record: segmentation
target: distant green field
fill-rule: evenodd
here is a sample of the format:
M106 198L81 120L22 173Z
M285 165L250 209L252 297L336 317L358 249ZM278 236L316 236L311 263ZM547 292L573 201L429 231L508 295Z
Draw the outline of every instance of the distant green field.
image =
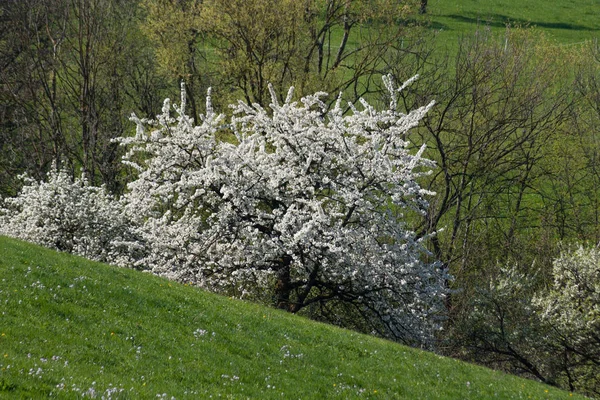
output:
M440 42L453 49L459 36L471 32L478 26L488 26L495 32L500 32L504 30L507 23L525 26L534 26L544 31L551 40L555 40L558 44L569 45L600 37L600 0L467 0L454 1L442 0L429 0L428 14L432 21L432 28L438 33Z
M239 399L353 399L556 399L581 397L543 385L386 341L321 324L275 310L211 294L137 271L115 268L10 239L0 238L0 398L15 399L61 398L184 399L226 398Z

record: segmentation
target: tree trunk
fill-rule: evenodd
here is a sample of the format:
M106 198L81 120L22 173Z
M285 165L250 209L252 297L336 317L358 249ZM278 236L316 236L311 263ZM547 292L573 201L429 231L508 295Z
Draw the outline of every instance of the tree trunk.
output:
M275 290L276 298L276 307L293 313L294 308L290 301L292 287L291 289L290 265L292 261L292 257L288 255L284 255L280 261L280 267L277 273L277 281Z

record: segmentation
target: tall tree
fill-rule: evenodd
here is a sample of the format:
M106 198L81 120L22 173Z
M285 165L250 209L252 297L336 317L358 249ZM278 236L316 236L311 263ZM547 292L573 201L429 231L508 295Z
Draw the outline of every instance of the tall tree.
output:
M222 71L225 84L239 89L248 102L268 103L268 83L273 84L282 99L288 86L293 84L302 95L323 89L331 93L351 91L355 100L372 90L372 79L381 77L384 57L401 39L409 34L406 28L410 18L416 11L416 3L383 0L375 2L355 0L302 1L282 0L208 0L204 2L204 26L211 36L215 38L214 45L217 51L217 64Z
M532 259L551 261L551 244L544 241L543 208L539 183L546 174L543 168L544 159L550 156L561 125L568 121L571 101L567 73L542 44L543 39L528 31L512 29L503 37L496 37L483 30L461 41L456 57L443 59L431 57L427 60L415 57L414 65L420 68L424 75L403 97L407 109L431 95L438 104L424 119L424 128L420 130L422 140L429 145L429 154L440 167L424 186L438 194L417 230L422 234L439 232L431 241L432 249L456 278L455 285L463 290L463 294L454 296L458 312L461 297L469 301L468 291L476 287L472 280L494 267L497 261L512 258L530 266ZM405 62L389 64L400 76L408 66Z
M67 8L60 2L53 2L49 0L6 1L2 9L1 50L0 89L2 118L0 124L0 134L2 138L2 156L3 192L11 192L16 188L15 176L26 171L41 179L42 172L53 162L59 164L66 160L68 151L65 138L64 107L61 100L58 77L60 66L61 47L66 35Z
M105 183L115 192L122 187L119 176L121 168L117 146L110 141L128 129L127 116L132 110L156 110L156 106L149 106L148 102L160 103L151 96L140 96L140 90L148 94L148 84L142 84L141 78L153 74L152 63L148 61L148 43L140 40L139 29L140 14L136 2L99 0L26 0L5 3L2 16L6 23L2 25L0 55L0 96L7 101L2 101L2 124L0 132L4 149L0 172L7 176L3 192L13 192L17 184L12 177L26 171L41 179L52 163L58 167L64 165L74 171L81 169L94 184ZM149 67L141 71L134 68L143 64Z
M207 60L208 55L212 53L211 45L206 38L207 34L204 26L207 22L201 16L204 1L200 0L143 0L142 5L146 13L146 20L142 28L148 38L152 41L155 48L156 61L163 76L169 79L175 88L179 88L179 83L184 81L190 108L189 111L191 116L197 120L200 110L201 101L209 85L209 75Z

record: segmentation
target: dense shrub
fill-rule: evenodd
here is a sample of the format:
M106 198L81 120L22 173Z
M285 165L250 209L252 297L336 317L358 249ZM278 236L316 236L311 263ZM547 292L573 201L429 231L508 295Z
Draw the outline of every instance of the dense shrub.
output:
M0 211L0 233L32 242L51 248L80 255L93 260L128 266L141 248L139 246L129 247L136 242L132 234L132 225L123 212L123 205L106 192L104 187L90 186L85 178L73 178L66 172L53 170L47 175L47 180L38 182L33 179L24 177L24 185L17 197L3 199Z
M491 279L487 288L479 288L474 298L470 312L454 327L456 336L467 351L467 358L520 375L525 375L562 388L595 396L600 394L600 276L600 251L597 247L591 248L580 247L575 250L565 250L553 262L551 283L545 287L542 273L534 274L522 272L526 269L517 265L501 268L496 276Z
M532 302L539 308L541 321L551 329L561 350L561 379L563 386L600 396L600 249L596 247L590 248L580 247L570 251L565 251L553 262L553 282L549 289L539 293Z

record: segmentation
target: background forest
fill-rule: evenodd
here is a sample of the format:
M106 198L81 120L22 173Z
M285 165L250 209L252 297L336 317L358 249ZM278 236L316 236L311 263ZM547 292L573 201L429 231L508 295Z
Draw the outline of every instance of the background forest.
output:
M600 48L594 39L563 47L544 30L493 19L448 39L448 19L436 18L434 2L380 0L361 1L229 0L7 0L0 6L0 197L15 197L23 187L22 173L40 182L50 170L69 170L71 179L84 175L91 185L102 186L113 196L122 197L137 171L121 161L126 150L114 139L135 135L136 125L128 120L131 114L152 118L161 113L163 98L177 98L183 81L189 116L198 122L208 112L204 100L210 86L213 106L220 109L239 100L268 107L272 101L268 84L283 103L290 85L295 87L297 98L322 90L332 95L322 100L333 106L340 91L351 104L362 98L377 106L387 106L386 88L380 77L389 75L400 83L418 73L419 79L400 93L397 105L404 113L436 101L411 134L413 153L426 142L425 157L436 162L431 174L417 177L421 187L432 192L426 212L406 215L407 223L417 239L423 239L431 255L453 278L447 281L446 318L435 348L441 353L477 362L592 395L600 395L600 308L600 270L596 246L600 240ZM372 326L349 322L354 314L336 320L307 307L311 316L372 333ZM224 133L221 141L232 140Z

